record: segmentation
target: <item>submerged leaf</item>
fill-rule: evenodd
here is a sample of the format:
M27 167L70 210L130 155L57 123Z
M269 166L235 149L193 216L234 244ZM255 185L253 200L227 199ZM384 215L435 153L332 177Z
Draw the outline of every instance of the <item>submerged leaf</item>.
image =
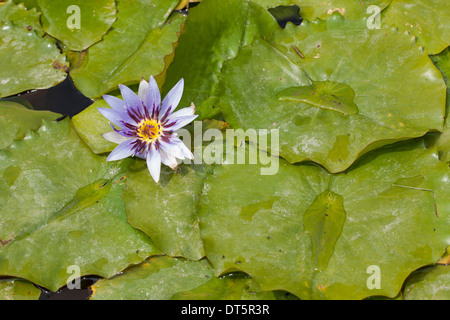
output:
M17 103L9 101L0 101L0 149L7 148L15 140L19 140L23 138L29 130L36 130L41 126L42 120L51 121L60 117L62 115L48 111L30 110Z

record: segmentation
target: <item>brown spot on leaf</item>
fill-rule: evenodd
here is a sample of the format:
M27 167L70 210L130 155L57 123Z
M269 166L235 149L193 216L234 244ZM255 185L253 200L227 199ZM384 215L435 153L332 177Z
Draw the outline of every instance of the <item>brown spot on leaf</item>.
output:
M68 72L69 68L67 65L62 64L57 60L55 60L52 65L53 68L57 70L65 70L63 71Z
M14 238L15 235L13 234L11 238L6 240L4 240L0 239L0 244L3 246L1 247L6 247Z

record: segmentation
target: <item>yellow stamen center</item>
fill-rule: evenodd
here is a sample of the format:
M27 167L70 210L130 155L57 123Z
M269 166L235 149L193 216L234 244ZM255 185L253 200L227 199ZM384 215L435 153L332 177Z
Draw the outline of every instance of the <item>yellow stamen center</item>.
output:
M138 126L137 133L138 137L142 140L146 142L150 142L155 140L159 138L160 137L162 132L160 123L157 120L153 119L145 119L140 122Z

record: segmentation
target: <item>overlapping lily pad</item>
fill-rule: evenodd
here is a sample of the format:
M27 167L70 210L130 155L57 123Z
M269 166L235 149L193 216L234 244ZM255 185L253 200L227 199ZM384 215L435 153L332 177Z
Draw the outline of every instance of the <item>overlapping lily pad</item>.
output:
M112 131L112 128L109 122L98 110L98 108L111 108L104 99L100 99L72 118L73 124L78 133L83 140L91 149L94 153L98 154L112 151L117 145L109 141L102 137L102 134Z
M166 94L181 77L185 79L185 90L180 105L187 106L193 101L197 107L197 113L205 119L216 115L221 111L216 106L218 79L224 61L234 58L238 54L241 47L250 44L256 36L261 37L267 36L279 26L276 21L266 9L248 0L232 0L228 1L206 0L197 6L191 9L181 38L175 53L175 57L167 72L167 79L162 91Z
M198 260L204 256L203 245L200 232L198 217L196 209L199 195L203 187L203 181L206 175L207 167L198 165L181 165L176 172L167 167L162 168L160 184L154 184L148 170L145 161L137 161L135 169L130 169L127 179L127 187L124 192L123 199L126 206L128 221L132 226L145 232L157 244L161 251L171 256L184 257L193 260Z
M0 279L0 300L37 300L42 292L35 285L27 281L20 279Z
M8 275L21 277L54 291L65 284L71 274L66 270L71 265L79 268L80 275L97 274L106 277L110 277L131 264L139 263L147 257L160 252L145 234L131 227L126 220L125 210L121 196L124 185L123 181L127 162L106 163L105 158L92 153L79 138L71 126L70 121L67 119L59 123L45 122L38 132L28 134L23 141L16 142L9 148L0 152L0 200L2 204L0 211L0 237L1 241L0 256L0 275Z
M216 168L214 174L207 177L199 205L200 224L206 255L213 265L217 276L226 271L240 270L247 273L265 290L284 289L304 299L358 299L378 295L396 297L409 273L420 267L438 261L448 245L448 236L450 232L449 167L437 158L436 150L426 150L420 141L412 144L407 143L378 151L364 157L347 173L332 176L319 166L309 165L292 166L281 159L278 173L271 176L263 176L259 174L260 165L226 165ZM325 192L332 193L337 197L342 197L342 205L346 217L341 234L339 229L313 229L308 232L319 238L336 237L337 241L334 247L326 249L327 243L317 242L316 248L328 250L329 260L327 266L322 268L316 262L310 236L306 232L306 214L313 204L322 201L319 196ZM368 284L372 266L378 267L381 273L381 288L373 288ZM332 220L336 210L318 211L318 215L328 214L324 219ZM316 234L324 230L332 234ZM245 214L251 209L251 219Z
M450 40L449 36L450 30L450 26L448 22L450 19L450 3L445 0L435 0L431 1L425 0L394 0L389 6L382 16L382 23L384 23L396 26L400 30L409 32L418 38L419 42L425 49L428 54L437 54L450 45Z
M0 149L7 148L15 140L19 140L23 138L29 130L37 130L41 125L43 119L48 121L55 120L62 115L48 111L30 110L17 103L9 101L0 101Z
M438 55L429 56L441 72L447 85L447 98L446 115L446 119L445 123L444 130L437 143L439 149L441 153L442 160L447 160L447 156L450 149L450 130L449 126L448 113L450 109L450 89L449 85L450 83L449 79L450 75L450 49L447 48Z
M8 96L32 89L41 89L48 88L64 80L67 75L68 64L64 55L59 52L54 40L47 37L42 37L42 32L39 25L39 13L34 9L30 11L26 11L23 5L14 5L11 0L4 3L0 3L0 40L0 55L2 58L0 62L0 68L2 71L0 78L0 97Z
M406 283L404 293L404 300L450 300L450 266L442 265L437 265L435 266L426 268L413 273Z
M285 298L284 293L268 291L266 292L262 291L248 275L240 273L228 274L219 278L213 277L206 283L192 290L178 293L170 298L174 300L272 300L280 298L281 299ZM288 296L287 298L292 298Z
M147 78L151 75L156 75L164 70L164 56L171 54L173 50L172 44L178 40L177 34L180 30L180 26L184 21L185 17L179 13L168 19L178 0L157 0L148 1L140 0L138 1L116 1L117 9L117 18L109 32L104 36L103 40L89 48L87 52L80 55L73 61L70 74L77 88L85 95L91 98L96 98L107 92L117 88L118 84L127 84L133 82L139 82L142 77Z
M60 41L71 50L80 51L87 49L88 47L101 40L103 36L109 29L115 20L116 11L114 0L87 1L77 0L66 0L60 1L42 0L38 0L37 5L42 13L42 22L44 30L49 34Z
M213 277L213 271L207 260L193 261L187 260L180 258L173 258L165 256L157 256L149 259L137 266L131 268L122 274L110 280L107 279L98 281L92 288L93 291L92 300L166 300L171 298L174 294L194 289L205 283Z
M137 266L128 269L122 274L111 279L100 280L93 287L92 300L119 300L123 299L144 300L148 299L155 300L257 300L295 299L284 292L263 292L254 281L246 275L241 273L229 274L219 278L213 276L213 270L207 260L193 261L177 258L172 258L165 256L157 256L149 259Z
M414 38L390 28L368 30L364 20L349 21L335 14L326 21L305 22L299 26L289 25L283 30L276 32L271 41L274 47L260 40L242 49L236 59L225 62L220 78L219 95L219 106L231 128L256 129L278 129L280 133L280 155L292 163L307 160L311 160L324 166L333 173L345 170L361 155L376 148L393 142L423 135L429 131L442 131L445 109L446 87L441 75L427 56L416 46Z

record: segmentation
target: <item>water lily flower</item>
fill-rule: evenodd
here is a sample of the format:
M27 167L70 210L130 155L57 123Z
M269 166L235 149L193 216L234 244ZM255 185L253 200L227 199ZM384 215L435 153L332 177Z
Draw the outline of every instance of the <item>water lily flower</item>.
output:
M158 86L154 78L150 77L149 83L143 79L140 83L138 95L126 86L119 85L123 100L109 95L103 95L104 99L112 109L106 108L98 108L99 112L112 123L113 130L102 135L107 140L119 144L107 157L107 161L116 161L133 155L146 160L148 168L153 179L158 183L160 175L161 162L175 170L178 164L177 159L193 159L193 154L177 136L175 131L190 123L196 118L194 105L174 112L182 97L184 82L182 78L171 90L162 102Z

